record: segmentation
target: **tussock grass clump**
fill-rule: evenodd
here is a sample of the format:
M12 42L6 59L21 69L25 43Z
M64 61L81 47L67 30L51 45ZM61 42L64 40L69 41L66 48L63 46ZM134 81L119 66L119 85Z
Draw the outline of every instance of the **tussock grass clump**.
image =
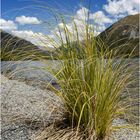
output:
M73 20L73 27L72 34L69 30L63 19L62 22L63 28L59 29L59 40L62 44L60 48L56 49L58 53L55 59L61 60L61 69L51 71L56 78L58 83L61 88L59 89L53 89L56 93L63 101L66 108L65 117L71 129L76 130L76 135L82 132L83 136L83 139L88 139L92 140L95 139L100 140L104 139L115 129L118 127L112 126L112 122L117 118L124 116L128 112L130 105L128 100L128 96L125 96L126 92L126 87L135 80L131 76L133 70L132 65L128 65L128 63L126 63L125 56L118 57L116 55L118 50L113 50L109 51L107 48L104 52L101 48L105 48L104 44L99 38L98 41L94 35L94 30L89 26L88 21L84 23L84 26L82 34L82 40L80 40L81 35L81 31L79 31L77 25ZM56 40L53 40L52 43L55 47Z
M135 80L132 78L132 74L135 68L130 64L126 63L125 56L117 57L118 51L116 48L110 51L101 39L95 37L94 29L89 23L88 18L83 21L79 20L80 24L83 23L83 26L79 27L77 23L77 19L72 19L73 23L71 27L68 26L63 18L61 18L61 27L59 26L57 31L54 34L55 38L52 38L46 35L46 40L55 48L56 48L53 56L51 56L53 60L60 60L61 66L60 68L50 71L54 76L57 80L60 87L61 88L57 89L52 86L52 90L61 98L65 106L66 110L64 116L65 123L67 124L67 129L61 133L61 129L59 135L58 137L55 132L54 133L60 140L64 135L66 131L72 133L67 135L69 136L76 137L76 139L85 140L102 140L109 136L113 130L121 128L120 126L118 127L112 125L112 122L117 118L125 116L129 112L130 106L127 94L127 87ZM13 51L2 51L4 52L1 57L9 60L15 60L11 55ZM31 50L30 52L31 56L37 53ZM22 55L18 55L19 57L23 56L23 59L26 58L23 53ZM38 57L42 60L42 56L39 55ZM9 43L10 45L13 41ZM29 47L26 45L27 49Z

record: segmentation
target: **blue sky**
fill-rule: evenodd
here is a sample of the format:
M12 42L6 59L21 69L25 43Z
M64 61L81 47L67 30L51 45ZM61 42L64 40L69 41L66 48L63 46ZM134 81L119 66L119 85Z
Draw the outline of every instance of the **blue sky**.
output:
M89 2L91 3L90 6L90 8L91 12L95 12L100 10L105 3L106 5L107 1L105 0L1 0L2 2L2 9L1 7L2 14L1 16L7 20L14 20L15 18L15 17L23 15L28 16L34 16L42 20L46 20L49 19L50 16L46 13L48 12L43 13L44 11L39 10L41 9L34 9L37 8L39 6L49 6L55 9L59 9L63 14L64 11L66 15L67 14L74 15L78 9L83 6L87 8L89 7Z
M59 7L70 11L71 12L75 12L73 11L77 9L82 5L83 5L87 7L89 6L89 2L90 3L92 11L96 11L102 8L103 5L107 3L107 1L105 0L1 0L2 2L2 13L7 12L13 10L14 10L29 6L36 5L40 4L41 5L45 3L45 5L49 5L56 8L57 7ZM12 13L9 12L7 16L8 16L8 15L13 17ZM24 10L21 13L23 12L25 15Z
M31 41L32 43L37 44L38 44L38 39L31 39L32 37L31 36L37 33L40 34L38 37L43 35L46 34L50 34L51 37L51 35L49 31L55 31L55 28L62 23L57 23L53 21L52 14L45 8L43 7L48 7L57 10L63 14L63 15L67 15L68 17L72 16L81 19L86 16L84 15L88 10L89 12L89 2L90 4L90 17L91 21L95 21L95 17L96 18L95 32L99 33L119 19L124 17L128 15L133 15L139 13L139 8L140 4L139 0L1 0L1 5L2 3L1 10L0 29L6 30L7 31L15 35ZM51 25L51 29L47 28L46 24L44 25L44 21L45 21ZM72 24L70 20L69 21L68 19L67 24L70 29ZM79 30L82 26L81 24L77 19L77 23L79 27ZM96 27L100 27L97 29Z

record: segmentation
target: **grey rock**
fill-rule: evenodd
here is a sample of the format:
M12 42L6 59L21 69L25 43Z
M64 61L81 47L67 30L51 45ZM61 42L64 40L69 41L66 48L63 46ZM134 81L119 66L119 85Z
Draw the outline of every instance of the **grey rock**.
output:
M35 87L29 86L22 82L19 82L15 80L9 80L5 77L2 74L1 79L1 129L2 139L22 140L26 139L26 140L30 137L32 129L33 130L37 130L45 127L54 122L58 120L61 120L63 115L63 105L61 102L60 98L57 97L53 92L45 90L45 91L38 89Z
M48 60L47 63L43 63L39 61L2 61L1 64L1 70L2 74L9 78L10 79L12 79L27 83L27 84L44 90L45 89L49 89L48 85L50 84L57 88L59 88L58 83L57 85L57 80L52 75L49 71L50 67L52 69L56 69L60 67L60 61L57 61L53 62Z

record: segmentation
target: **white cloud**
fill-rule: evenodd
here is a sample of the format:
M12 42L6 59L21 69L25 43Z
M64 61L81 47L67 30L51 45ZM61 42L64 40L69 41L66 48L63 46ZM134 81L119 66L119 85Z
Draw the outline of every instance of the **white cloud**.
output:
M66 41L65 38L65 33L64 28L66 27L71 40L72 41L76 40L77 37L76 38L77 33L76 35L76 29L77 28L78 33L80 41L81 39L82 41L85 36L86 30L86 24L85 20L80 20L76 18L74 19L70 22L65 25L62 23L61 23L57 25L59 26L55 28L56 29L51 32L54 34L56 34L56 32L59 37L60 35L59 31L58 33L58 28L59 27L61 32L61 36L64 42ZM75 23L76 24L76 28L75 27Z
M29 24L40 24L42 22L36 17L32 17L20 16L21 17L16 17L15 21L22 25Z
M103 7L105 11L109 14L113 16L118 16L122 15L120 16L124 15L124 16L128 15L132 15L136 14L140 12L139 9L140 1L138 0L108 0L108 4L104 5Z
M78 10L77 11L75 17L76 18L79 20L87 20L88 15L89 11L87 8L83 7L82 7Z
M12 33L12 34L16 36L31 42L32 43L36 45L42 49L45 47L48 48L46 47L50 47L50 45L48 45L49 43L46 37L43 33L39 32L40 33L36 33L30 30L15 30L10 32Z
M17 25L12 21L10 20L0 19L0 29L7 30L16 30L17 29Z
M90 25L91 29L94 29L94 34L97 35L101 32L106 29L106 25L112 23L116 20L116 16L118 19L128 15L130 15L135 14L139 12L139 7L140 1L138 0L108 0L108 3L105 5L103 5L103 9L108 13L106 14L105 15L104 11L98 11L94 13L90 13L89 16L90 21L92 21ZM34 44L38 46L43 46L47 48L49 47L53 47L53 46L55 42L55 46L59 46L61 42L60 39L59 41L60 37L58 26L60 29L63 41L65 41L64 25L63 23L59 23L56 28L53 29L50 34L46 36L42 33L36 33L30 30L16 30L17 28L16 24L13 21L9 20L7 21L3 19L1 19L1 24L0 28L12 30L12 34L32 42ZM86 31L86 27L88 14L90 11L85 7L80 7L82 8L78 9L73 17L73 18L75 18L65 25L70 33L71 41L77 40L76 39L75 27L74 22L75 22L78 32L80 41L81 40L83 40L85 36ZM22 25L29 24L40 24L41 22L40 20L35 17L31 17L21 16L20 17L16 17L15 21ZM108 18L111 17L113 18Z
M124 17L128 15L133 15L137 13L139 13L139 9L140 1L138 0L108 0L108 3L105 5L103 5L103 11L98 11L94 13L90 13L89 9L88 9L85 7L81 7L76 13L73 17L74 17L74 21L77 26L77 31L78 29L80 39L82 40L86 30L85 27L86 21L87 23L88 13L89 15L89 20L92 21L90 26L91 26L93 30L94 27L94 31L95 35L97 35L101 32L105 30L107 26L108 25L113 23L119 19ZM66 26L69 31L72 32L74 31L74 28L73 21L72 21L68 23L67 22ZM61 23L58 25L62 31L64 27L63 23ZM62 36L64 39L64 35L62 32ZM75 39L75 37L73 34L73 38ZM57 31L56 29L55 32Z
M33 39L34 33L34 32L30 30L26 31L25 29L25 31L19 30L14 30L16 31L12 31L12 34L16 35L16 36L26 39L30 40L28 39Z
M65 25L70 33L72 33L73 40L76 39L75 35L77 35L72 32L75 31L74 22L75 22L77 30L78 30L79 37L80 41L81 39L82 41L85 36L86 30L86 25L87 23L88 11L90 14L89 15L89 20L91 20L92 21L90 25L89 25L91 29L94 29L94 34L97 35L104 30L105 30L106 26L106 24L109 24L115 22L113 21L115 20L111 19L104 14L103 11L98 11L94 13L91 13L87 8L83 7L81 7L76 13L73 17L74 17L74 21L72 21L68 23ZM62 36L65 40L65 36L63 32L64 26L64 25L65 24L61 23L57 26L60 27ZM56 33L57 31L57 27L54 31Z
M93 19L95 23L97 23L101 25L104 24L108 23L112 23L114 21L112 20L106 16L103 12L104 11L98 11L92 14L90 14L90 19Z

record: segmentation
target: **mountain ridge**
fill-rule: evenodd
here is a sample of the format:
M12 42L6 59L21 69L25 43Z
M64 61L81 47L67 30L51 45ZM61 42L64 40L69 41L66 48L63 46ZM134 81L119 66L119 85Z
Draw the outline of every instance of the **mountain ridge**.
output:
M104 31L98 35L98 39L99 37L106 45L110 47L110 49L117 48L115 47L121 46L119 54L129 54L133 51L132 55L135 57L139 57L139 40L140 36L139 29L139 20L140 14L135 14L137 15L130 15L121 19L109 27Z
M41 50L40 48L28 41L19 37L13 35L5 31L1 30L0 29L1 39L1 60L4 61L11 61L24 60L28 60L32 59L35 60L38 58L36 57L42 56L46 57L49 56L49 52L47 51Z
M139 20L140 14L135 14L137 15L131 15L123 18L118 21L109 27L104 31L97 36L96 39L101 39L104 43L106 47L107 48L103 48L105 52L106 49L117 49L119 50L117 55L127 55L127 56L132 53L132 57L139 57L139 40L140 36L139 29ZM30 59L36 59L41 56L42 59L50 59L50 58L52 55L55 60L55 56L57 56L59 51L55 50L53 52L49 51L41 50L40 48L28 41L19 37L12 35L4 31L0 30L1 34L1 59L2 61L9 60L7 61L14 60L21 60L22 58L26 60ZM76 47L77 43L78 42L73 42L71 45L71 46ZM61 50L61 45L60 48ZM11 56L8 55L10 54Z

